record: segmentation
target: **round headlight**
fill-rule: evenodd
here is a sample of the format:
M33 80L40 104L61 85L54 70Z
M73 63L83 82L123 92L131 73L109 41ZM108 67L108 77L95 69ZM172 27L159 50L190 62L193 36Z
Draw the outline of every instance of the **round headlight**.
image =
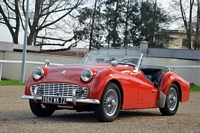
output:
M42 78L44 74L44 72L42 68L40 67L35 67L32 73L32 74L34 78L34 79L38 80Z
M85 82L87 82L91 80L93 76L93 72L88 68L86 68L82 70L81 75L81 79Z

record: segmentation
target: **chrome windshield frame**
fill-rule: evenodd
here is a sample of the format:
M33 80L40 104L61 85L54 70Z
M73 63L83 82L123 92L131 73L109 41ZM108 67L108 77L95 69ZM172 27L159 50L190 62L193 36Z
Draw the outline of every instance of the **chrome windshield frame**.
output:
M143 53L141 53L137 66L136 65L135 70L132 71L135 73L137 73L139 68L142 61L143 55Z
M100 63L111 63L111 61L116 60L117 62L127 64L123 62L124 58L125 60L130 59L133 66L134 64L136 68L138 69L141 63L142 59L143 53L137 49L97 49L99 50L94 50L88 51L86 55L84 57L81 62L83 64ZM129 64L127 63L128 66L130 63L129 61ZM139 70L135 70L137 71Z

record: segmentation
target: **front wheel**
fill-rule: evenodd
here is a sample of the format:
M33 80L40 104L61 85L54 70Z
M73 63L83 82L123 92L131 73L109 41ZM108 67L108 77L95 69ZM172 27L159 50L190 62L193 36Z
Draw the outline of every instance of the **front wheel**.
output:
M29 99L29 104L32 112L33 114L39 117L47 117L52 115L55 111L55 107L51 105L45 105L37 103L35 103L30 100Z
M111 82L109 83L108 83L104 90L104 91L101 98L100 103L99 105L94 105L94 113L99 121L104 122L110 122L116 119L119 113L121 104L121 94L119 88L115 83Z
M165 107L164 108L160 108L160 113L161 111L162 115L167 115L167 116L176 114L177 110L178 110L179 102L179 94L178 87L174 84L172 84L169 89L167 95L165 103Z

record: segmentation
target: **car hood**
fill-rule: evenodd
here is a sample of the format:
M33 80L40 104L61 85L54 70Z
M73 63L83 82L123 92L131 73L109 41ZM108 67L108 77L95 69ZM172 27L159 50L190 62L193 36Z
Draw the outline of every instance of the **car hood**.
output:
M62 83L66 82L70 84L74 84L85 85L88 83L83 82L80 77L83 69L88 68L92 70L94 76L101 70L106 70L104 71L111 70L113 74L114 73L116 74L118 73L129 74L134 68L130 66L126 65L119 65L115 66L115 67L108 63L97 63L93 64L80 64L66 65L55 67L43 67L44 71L45 71L44 76L43 78L37 81L32 78L30 78L30 83L29 85L37 83L37 84L42 83Z
M60 79L64 78L67 79L65 78L76 80L80 79L80 75L82 70L85 68L90 68L93 72L95 74L100 70L101 70L105 69L104 70L108 69L107 70L112 68L112 69L116 71L123 72L129 70L133 70L133 67L125 65L117 65L116 67L112 67L112 65L108 63L96 63L94 64L81 64L71 65L67 65L51 68L48 69L46 76L47 77L50 79L56 78L56 79L60 78Z
M98 65L87 65L81 64L77 64L75 65L67 65L51 68L48 69L47 74L46 76L49 77L54 77L59 78L57 77L64 78L78 78L79 80L80 76L80 75L82 71L84 68L88 68L92 69L93 72L96 72L102 69L107 69L111 66L109 65L100 66Z

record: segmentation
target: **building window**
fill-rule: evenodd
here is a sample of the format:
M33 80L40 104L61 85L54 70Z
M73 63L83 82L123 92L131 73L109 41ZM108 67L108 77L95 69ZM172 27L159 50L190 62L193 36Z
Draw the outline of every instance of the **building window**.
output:
M187 47L187 39L182 39L182 47Z

